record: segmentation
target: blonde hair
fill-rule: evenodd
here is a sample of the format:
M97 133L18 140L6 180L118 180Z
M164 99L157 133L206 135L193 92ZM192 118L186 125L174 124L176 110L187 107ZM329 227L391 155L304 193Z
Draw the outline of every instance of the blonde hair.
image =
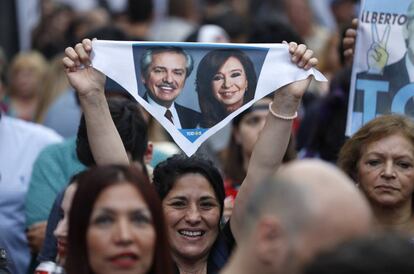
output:
M42 93L42 98L39 102L39 104L34 117L35 122L39 123L43 122L46 114L50 106L63 92L69 88L69 82L68 82L62 62L63 54L59 54L51 60L50 65L47 70L45 76L44 89Z
M42 54L36 51L31 51L29 52L19 53L12 61L10 66L8 75L10 87L10 95L13 95L13 92L15 92L12 82L12 78L20 71L28 68L35 72L36 76L40 78L40 83L43 83L46 72L48 67L48 63Z

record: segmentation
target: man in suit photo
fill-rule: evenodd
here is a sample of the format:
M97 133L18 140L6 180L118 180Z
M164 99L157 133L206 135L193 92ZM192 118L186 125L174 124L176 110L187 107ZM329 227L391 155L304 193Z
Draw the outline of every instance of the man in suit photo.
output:
M141 79L146 89L146 91L143 97L155 110L163 115L179 129L187 129L196 128L200 121L201 115L199 112L183 106L175 102L176 98L179 96L183 89L187 78L192 72L194 63L193 58L181 48L177 47L163 46L159 46L146 49L141 56L140 64L141 70Z

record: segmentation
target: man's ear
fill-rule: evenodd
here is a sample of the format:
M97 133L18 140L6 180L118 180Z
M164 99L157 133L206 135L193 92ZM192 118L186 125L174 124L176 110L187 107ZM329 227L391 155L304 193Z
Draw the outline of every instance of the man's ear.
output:
M144 75L141 74L141 82L145 85L146 84L146 80L144 76Z
M276 216L270 215L265 215L260 218L257 224L254 234L257 257L263 264L268 266L273 265L282 265L288 248L288 240L284 230L280 222Z
M147 147L147 148L144 155L144 163L146 164L150 164L152 160L153 156L153 143L149 141Z

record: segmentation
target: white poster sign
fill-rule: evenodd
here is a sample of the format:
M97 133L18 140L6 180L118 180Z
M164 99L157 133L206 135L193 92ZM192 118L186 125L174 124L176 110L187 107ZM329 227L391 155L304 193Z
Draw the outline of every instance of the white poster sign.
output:
M414 83L414 27L414 0L364 0L361 5L361 12L358 26L349 103L346 135L351 135L355 132L364 124L379 115L394 113L403 114L414 117Z

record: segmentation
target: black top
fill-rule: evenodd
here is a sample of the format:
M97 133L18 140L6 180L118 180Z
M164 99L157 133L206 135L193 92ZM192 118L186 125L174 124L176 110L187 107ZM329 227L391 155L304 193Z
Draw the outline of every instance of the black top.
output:
M224 266L227 262L235 246L235 240L230 227L230 221L228 221L221 230L214 244L213 245L208 258L207 265L207 274L218 274L219 272ZM178 266L175 266L176 270L174 273L179 274Z

